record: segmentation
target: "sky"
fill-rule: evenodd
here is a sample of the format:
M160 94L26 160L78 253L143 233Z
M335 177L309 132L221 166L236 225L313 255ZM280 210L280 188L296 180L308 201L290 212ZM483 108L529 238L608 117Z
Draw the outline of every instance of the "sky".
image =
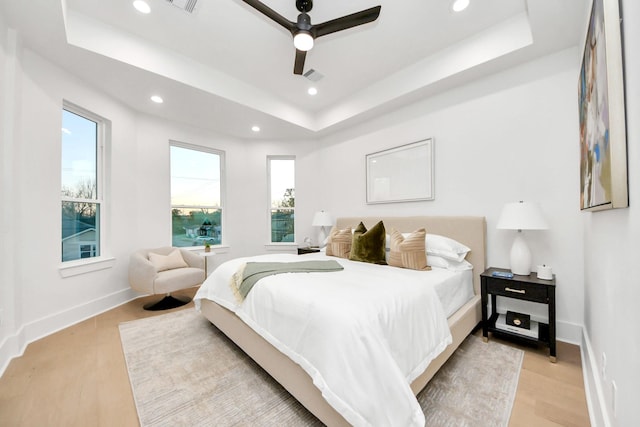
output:
M83 182L91 182L95 183L96 175L96 166L97 146L96 142L97 134L97 123L63 109L62 118L62 188L75 189Z
M270 174L271 172L271 207L278 207L278 203L282 201L286 190L289 188L295 188L295 160L291 159L271 159Z
M216 207L221 205L220 200L220 155L171 145L171 206L203 206Z

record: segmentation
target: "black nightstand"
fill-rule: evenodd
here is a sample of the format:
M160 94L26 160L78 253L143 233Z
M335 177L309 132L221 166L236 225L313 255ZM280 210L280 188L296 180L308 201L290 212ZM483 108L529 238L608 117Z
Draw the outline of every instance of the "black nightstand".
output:
M300 246L297 250L297 254L299 255L312 253L316 253L320 252L320 249L316 247L314 248L315 247L300 248Z
M490 268L481 274L481 290L483 337L487 341L489 332L498 336L530 343L547 345L550 350L550 361L556 363L556 327L555 274L552 280L538 279L535 272L527 276L514 275L512 279L492 276L493 271L510 272L506 269ZM528 336L524 333L513 332L513 329L507 330L501 326L503 314L496 313L496 296L498 296L546 304L548 308L548 323L537 323L538 331L537 336ZM487 306L489 293L491 297L492 312L489 318Z

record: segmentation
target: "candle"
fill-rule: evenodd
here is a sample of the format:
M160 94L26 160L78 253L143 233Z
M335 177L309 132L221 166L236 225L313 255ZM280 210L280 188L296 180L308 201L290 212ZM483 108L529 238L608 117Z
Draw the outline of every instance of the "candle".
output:
M542 264L544 265L538 265L537 268L537 276L539 279L548 280L552 280L553 278L552 270L551 266L549 266Z

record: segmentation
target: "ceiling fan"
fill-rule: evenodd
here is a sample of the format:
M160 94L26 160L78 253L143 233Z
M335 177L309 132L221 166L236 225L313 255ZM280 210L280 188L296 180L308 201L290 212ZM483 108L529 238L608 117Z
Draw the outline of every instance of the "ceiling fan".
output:
M313 46L315 38L375 21L380 14L381 6L378 6L318 24L311 24L311 20L308 14L312 9L313 5L313 0L296 0L296 9L301 12L298 16L297 22L290 21L261 2L257 0L242 0L247 4L282 26L290 32L294 39L294 45L296 49L296 54L294 66L294 74L301 75L303 71L306 54Z

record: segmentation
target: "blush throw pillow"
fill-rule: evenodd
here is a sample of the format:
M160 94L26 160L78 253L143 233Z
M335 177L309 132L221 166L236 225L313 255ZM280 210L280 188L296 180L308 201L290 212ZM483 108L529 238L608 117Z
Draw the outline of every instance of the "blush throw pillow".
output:
M326 255L344 258L348 259L350 255L352 243L352 231L350 227L348 228L339 230L335 228L331 231L327 240L326 251Z
M425 248L425 242L426 230L423 227L409 234L404 235L396 230L392 230L390 237L390 251L388 260L388 264L397 267L424 271L432 269L427 265L427 258Z
M384 225L382 221L380 221L368 231L362 222L358 226L354 231L353 236L351 251L349 258L351 260L386 265L385 254L385 241L386 235Z
M156 269L159 272L172 269L189 267L188 265L184 260L179 250L177 248L168 255L162 255L151 252L149 254L149 259Z

